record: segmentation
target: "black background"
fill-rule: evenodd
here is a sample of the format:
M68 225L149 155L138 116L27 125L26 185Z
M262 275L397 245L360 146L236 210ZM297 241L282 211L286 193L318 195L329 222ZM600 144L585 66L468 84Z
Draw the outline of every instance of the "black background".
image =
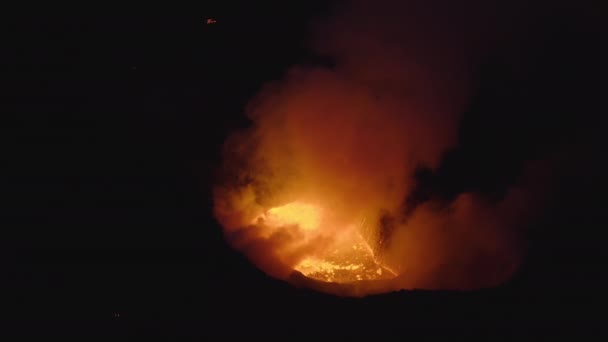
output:
M476 190L498 198L519 176L526 161L564 151L576 151L563 157L572 172L561 173L547 210L530 230L528 258L517 276L499 288L468 293L409 291L361 299L337 298L295 288L265 276L227 246L212 215L210 188L224 138L235 129L248 126L242 109L265 81L278 79L290 64L318 62L305 47L307 24L327 7L324 1L282 4L267 2L208 4L195 8L156 12L133 9L104 13L91 11L14 14L7 22L2 44L2 173L1 238L3 318L6 333L19 335L82 334L112 339L142 336L231 336L284 334L288 336L388 335L404 340L418 334L451 336L453 332L493 333L499 336L549 334L570 330L583 340L604 334L602 302L606 285L603 231L605 226L603 148L606 78L606 31L601 27L605 10L591 3L577 6L575 16L565 2L562 7L541 2L526 7L538 20L508 46L524 58L515 66L499 52L478 69L478 91L463 119L460 145L448 154L437 173L421 170L416 202L435 196L450 198L461 191ZM210 16L218 21L213 26L204 23Z

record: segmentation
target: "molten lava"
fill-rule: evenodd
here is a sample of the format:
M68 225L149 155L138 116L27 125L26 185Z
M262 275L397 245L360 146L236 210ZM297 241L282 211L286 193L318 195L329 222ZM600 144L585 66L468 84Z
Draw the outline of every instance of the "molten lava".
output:
M299 261L293 268L307 277L326 282L341 283L348 283L363 280L372 280L392 278L396 274L386 266L381 264L374 254L368 243L361 234L364 220L360 225L353 224L342 227L333 227L323 215L327 211L315 205L299 202L292 202L285 205L272 208L256 218L253 223L268 228L267 235L286 227L295 227L298 231L299 241L291 242L293 246L309 243L317 238L330 238L331 243L323 248L315 249L316 253L308 255Z

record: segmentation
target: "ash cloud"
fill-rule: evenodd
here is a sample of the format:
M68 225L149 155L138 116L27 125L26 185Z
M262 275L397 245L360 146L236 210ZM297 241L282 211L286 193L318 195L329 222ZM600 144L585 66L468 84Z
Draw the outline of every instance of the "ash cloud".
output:
M352 1L338 4L331 15L315 23L311 47L317 54L333 61L333 67L302 65L292 67L282 80L267 85L246 109L254 127L230 137L225 146L224 181L217 185L215 195L215 215L225 228L228 239L260 268L277 278L288 279L293 265L304 256L323 246L325 242L315 241L295 251L281 252L280 245L297 239L297 233L288 231L266 237L252 222L262 209L296 200L318 203L333 210L335 223L347 222L355 217L365 217L374 227L368 237L379 257L399 274L395 279L380 282L355 284L347 295L360 295L404 289L474 289L498 285L514 273L522 259L524 248L522 230L541 201L537 172L547 166L532 167L518 186L508 187L503 196L491 201L481 194L464 190L447 199L432 193L420 202L408 201L420 187L416 172L422 168L437 172L446 153L458 145L460 123L473 94L473 71L489 52L502 32L497 8L480 1L452 2L421 1Z

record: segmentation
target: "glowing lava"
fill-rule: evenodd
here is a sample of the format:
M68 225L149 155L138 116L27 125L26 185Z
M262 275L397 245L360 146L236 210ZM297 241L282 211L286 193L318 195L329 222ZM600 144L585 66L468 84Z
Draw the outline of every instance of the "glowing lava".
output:
M367 280L388 279L397 275L379 262L369 244L361 235L362 224L353 224L342 227L334 227L327 218L328 214L326 210L314 205L300 202L292 202L285 205L272 208L256 218L254 224L264 226L272 231L276 231L286 227L296 227L300 239L294 245L313 243L317 237L323 241L331 242L321 248L312 248L315 252L302 258L293 268L307 277L325 282L346 283ZM325 237L330 239L321 239Z

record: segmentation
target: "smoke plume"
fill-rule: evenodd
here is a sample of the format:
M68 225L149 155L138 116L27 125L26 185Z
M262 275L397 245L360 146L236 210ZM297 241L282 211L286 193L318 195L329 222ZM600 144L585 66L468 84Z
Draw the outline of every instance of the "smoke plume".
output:
M436 170L446 152L457 144L460 120L471 99L472 71L492 46L499 33L499 19L490 8L477 1L457 2L417 1L354 1L338 4L332 14L315 24L311 45L316 54L330 60L331 66L298 65L288 70L282 80L267 85L248 105L247 114L253 122L251 129L234 133L225 143L225 160L215 192L215 213L232 245L250 258L253 263L272 276L337 294L360 295L404 289L473 289L498 285L510 277L521 261L523 248L520 228L526 220L532 197L526 184L509 189L501 199L491 202L474 192L465 192L448 201L431 198L415 205L408 201L417 186L415 172L421 168ZM293 268L308 256L323 253L342 236L351 222L366 222L360 232L376 256L393 274L380 279L336 285L303 278ZM333 228L312 237L305 237L301 226L286 224L278 230L269 230L259 217L269 209L294 202L312 204L331 214L323 216L322 225Z

